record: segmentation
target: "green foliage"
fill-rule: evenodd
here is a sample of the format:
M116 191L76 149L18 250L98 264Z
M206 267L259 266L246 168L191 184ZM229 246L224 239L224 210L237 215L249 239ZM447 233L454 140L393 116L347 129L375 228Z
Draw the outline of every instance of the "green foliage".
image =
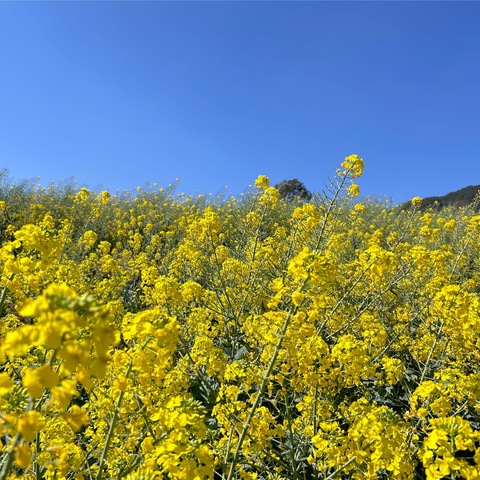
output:
M310 201L312 197L311 191L308 191L304 184L295 178L288 180L284 180L278 184L275 185L275 188L280 192L280 198L289 201L296 199L304 201Z
M420 208L423 212L429 209L433 209L438 211L448 207L454 207L458 208L463 207L471 207L474 211L478 211L480 208L480 198L479 194L480 190L480 185L474 185L462 188L456 191L450 192L442 196L437 196L427 197L423 199ZM411 202L405 202L399 207L402 209L408 209L412 207Z

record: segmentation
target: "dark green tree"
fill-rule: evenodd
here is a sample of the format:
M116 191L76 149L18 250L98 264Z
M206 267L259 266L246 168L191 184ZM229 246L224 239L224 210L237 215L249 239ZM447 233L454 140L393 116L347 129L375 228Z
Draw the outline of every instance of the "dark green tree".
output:
M279 190L280 194L280 198L290 201L294 200L295 198L300 199L305 201L309 201L312 197L311 192L307 189L303 183L296 178L288 180L285 180L275 185L275 188Z

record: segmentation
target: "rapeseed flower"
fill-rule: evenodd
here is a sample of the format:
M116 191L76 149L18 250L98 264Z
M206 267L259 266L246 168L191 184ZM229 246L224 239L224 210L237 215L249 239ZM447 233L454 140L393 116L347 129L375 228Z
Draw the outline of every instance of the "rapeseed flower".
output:
M419 203L407 212L372 202L353 205L350 197L358 193L356 180L364 170L363 159L353 154L343 161L329 192L301 205L283 201L266 176L258 176L254 190L238 199L214 200L210 197L176 197L171 187L116 195L82 189L62 195L57 191L40 190L21 205L6 193L2 221L0 304L0 435L3 442L1 475L29 478L37 470L46 478L197 479L328 477L413 479L416 471L429 479L453 476L479 479L478 415L480 343L479 257L480 217L469 211L420 211Z

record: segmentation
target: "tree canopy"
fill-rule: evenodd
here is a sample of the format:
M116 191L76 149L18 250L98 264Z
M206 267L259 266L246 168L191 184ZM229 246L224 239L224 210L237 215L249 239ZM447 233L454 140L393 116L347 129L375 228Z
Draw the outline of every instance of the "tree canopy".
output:
M312 197L311 192L307 189L303 183L296 178L288 180L284 180L274 186L279 190L280 194L280 198L286 199L287 201L291 201L297 198L302 200L309 201Z

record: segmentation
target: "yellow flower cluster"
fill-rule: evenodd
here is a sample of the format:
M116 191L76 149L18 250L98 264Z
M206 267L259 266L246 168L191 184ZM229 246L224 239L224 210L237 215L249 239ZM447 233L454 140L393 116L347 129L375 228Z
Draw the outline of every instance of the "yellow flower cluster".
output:
M52 186L47 189L0 191L0 475L0 480L22 478L26 480L287 479L480 479L480 217L467 208L420 212L421 199L413 199L413 209L403 210L372 202L354 203L364 162L353 154L342 162L327 194L316 196L314 202L286 201L262 174L245 196L221 201L174 195L174 186L120 195Z

